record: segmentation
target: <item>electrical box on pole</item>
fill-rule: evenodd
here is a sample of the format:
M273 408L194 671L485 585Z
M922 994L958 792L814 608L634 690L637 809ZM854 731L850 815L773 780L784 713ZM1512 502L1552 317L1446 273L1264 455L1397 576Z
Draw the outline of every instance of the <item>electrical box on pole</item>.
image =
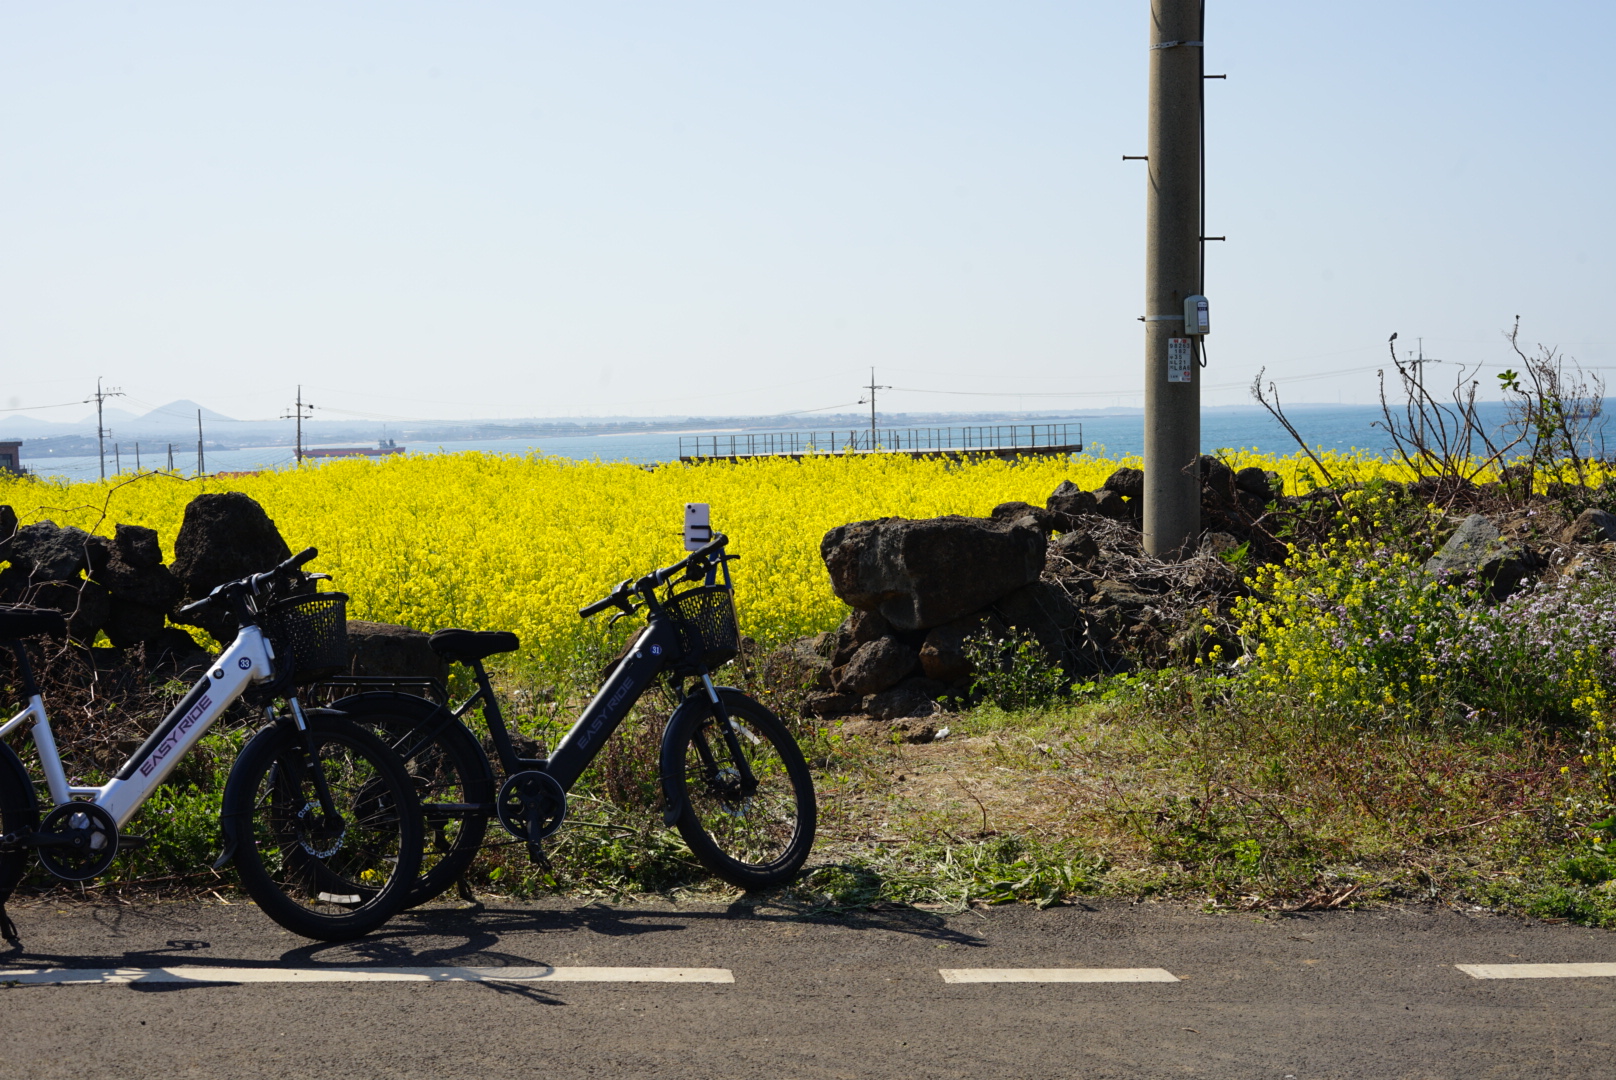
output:
M1146 552L1160 558L1186 557L1192 552L1200 532L1200 338L1209 327L1201 274L1202 202L1203 0L1151 0L1147 167L1149 175L1147 193L1143 538Z

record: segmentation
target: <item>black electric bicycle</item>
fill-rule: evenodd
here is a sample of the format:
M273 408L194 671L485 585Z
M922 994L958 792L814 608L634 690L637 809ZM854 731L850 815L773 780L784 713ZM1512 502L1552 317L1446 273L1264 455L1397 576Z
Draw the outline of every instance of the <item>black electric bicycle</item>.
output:
M659 762L665 824L677 828L698 860L718 877L746 889L766 888L791 880L803 866L813 842L818 812L806 759L785 726L769 709L737 688L715 685L710 672L738 654L739 638L728 566L727 538L720 534L682 561L617 585L609 595L579 611L584 619L615 607L619 618L642 611L648 619L583 712L546 759L518 756L482 661L520 647L515 633L445 629L430 636L431 647L443 658L471 667L477 690L457 707L402 692L366 691L333 701L330 707L377 731L407 764L415 780L428 831L422 873L407 903L422 904L459 882L482 844L492 816L542 860L540 843L564 825L569 790L648 688L664 678L678 703L664 729ZM461 720L480 705L504 778L498 779L478 739Z
M4 914L4 903L23 875L30 853L57 878L82 882L106 872L119 850L144 840L121 833L135 813L216 720L243 695L264 707L270 721L245 744L229 774L221 802L225 849L215 869L234 859L242 886L270 918L297 934L336 941L367 933L402 908L418 873L423 827L411 780L399 758L371 732L330 710L302 710L295 688L346 666L345 595L308 592L277 599L277 593L312 587L312 577L298 570L317 554L311 547L268 571L223 584L181 613L211 608L234 615L240 629L202 677L110 779L96 787L69 784L39 689L22 638L67 634L60 612L0 605L0 640L9 640L26 708L0 727L0 737L29 726L52 806L41 819L37 789L14 750L0 742L0 933L16 945L16 931ZM287 712L273 708L274 699L285 699Z

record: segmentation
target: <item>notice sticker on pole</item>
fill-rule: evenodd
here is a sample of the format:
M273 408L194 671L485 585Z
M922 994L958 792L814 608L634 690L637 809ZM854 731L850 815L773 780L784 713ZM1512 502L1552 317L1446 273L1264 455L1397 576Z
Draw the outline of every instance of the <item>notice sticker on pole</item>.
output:
M1169 338L1168 343L1167 378L1168 383L1191 383L1194 360L1192 342L1190 338Z
M712 540L712 532L710 521L710 505L703 503L686 503L685 508L683 531L685 551L696 551Z

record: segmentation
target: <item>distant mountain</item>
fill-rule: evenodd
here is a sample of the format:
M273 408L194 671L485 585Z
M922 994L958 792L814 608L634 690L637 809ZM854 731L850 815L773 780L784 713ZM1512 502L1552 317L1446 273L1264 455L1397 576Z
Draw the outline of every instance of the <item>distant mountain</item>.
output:
M234 418L216 412L188 399L180 399L153 409L140 418L144 422L169 424L173 420L189 420L194 423L199 409L204 421L233 422Z

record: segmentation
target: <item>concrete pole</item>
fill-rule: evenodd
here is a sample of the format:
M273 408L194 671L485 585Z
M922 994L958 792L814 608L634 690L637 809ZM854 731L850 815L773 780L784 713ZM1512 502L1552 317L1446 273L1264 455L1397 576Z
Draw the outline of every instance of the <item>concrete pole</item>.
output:
M100 473L100 479L104 481L106 477L105 469L104 448L105 431L104 427L103 410L104 395L101 388L101 379L98 378L95 399L97 405L98 447L98 453Z
M1203 63L1201 0L1152 0L1150 28L1146 300L1146 347L1143 539L1146 552L1160 558L1187 556L1200 533L1200 388L1198 347L1193 338L1178 350L1189 349L1188 381L1170 381L1169 354L1175 340L1185 341L1183 318L1185 297L1200 293L1200 154Z

